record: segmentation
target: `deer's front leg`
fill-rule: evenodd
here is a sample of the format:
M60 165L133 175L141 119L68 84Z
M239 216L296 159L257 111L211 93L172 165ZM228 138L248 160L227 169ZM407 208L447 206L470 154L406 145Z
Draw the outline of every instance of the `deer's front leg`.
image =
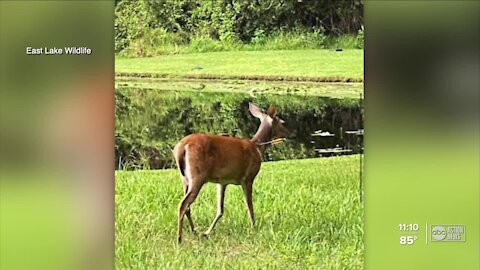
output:
M214 228L216 224L223 215L224 211L224 199L226 187L226 185L218 184L217 189L217 213L215 218L210 226L207 231L202 235L207 236L208 236Z
M253 208L252 193L252 187L253 183L246 183L242 185L244 193L245 201L246 205L247 205L250 222L252 227L255 225L254 212Z

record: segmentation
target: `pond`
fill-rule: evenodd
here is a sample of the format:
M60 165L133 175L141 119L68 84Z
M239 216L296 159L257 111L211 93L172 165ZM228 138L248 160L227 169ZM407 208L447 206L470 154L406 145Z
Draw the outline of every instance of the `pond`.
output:
M174 162L171 150L177 141L186 135L199 132L249 138L255 133L260 122L248 112L248 103L252 102L265 109L271 104L277 106L279 115L285 122L286 127L292 132L291 137L285 143L269 147L265 153L264 160L270 161L356 153L361 151L360 145L364 136L351 133L363 129L362 104L361 99L347 98L341 99L319 96L292 94L278 95L273 93L252 95L248 93L209 92L193 91L165 91L154 89L121 87L116 89L116 168L125 168L142 166L154 169L174 167ZM330 136L321 136L329 132Z

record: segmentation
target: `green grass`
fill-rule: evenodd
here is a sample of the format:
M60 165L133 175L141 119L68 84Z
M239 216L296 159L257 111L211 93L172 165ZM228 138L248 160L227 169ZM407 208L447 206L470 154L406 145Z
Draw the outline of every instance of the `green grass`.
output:
M191 33L189 38L183 33L176 33L168 32L160 28L146 29L142 35L132 40L127 44L120 42L117 47L118 53L123 56L132 57L149 57L162 55L213 52L224 51L260 51L283 50L301 50L332 49L342 48L343 49L364 49L364 41L363 28L356 34L349 34L337 36L332 36L326 35L320 31L307 31L299 29L287 31L283 30L279 30L268 34L260 30L255 34L250 42L243 42L236 38L225 38L215 39L207 35L198 35ZM120 50L120 46L128 46Z
M148 58L124 58L117 55L115 66L117 73L156 73L171 76L197 76L214 75L227 77L234 76L312 77L317 78L347 78L357 80L363 80L363 49L352 49L339 52L331 50L299 50L255 51L239 51L217 52L166 55ZM194 70L195 66L202 66L202 70Z
M225 214L207 240L190 232L185 224L184 241L180 247L176 246L177 207L182 197L182 190L178 172L174 170L144 171L116 171L116 269L261 269L363 269L363 208L359 198L359 156L345 156L330 158L281 161L264 163L254 185L254 204L257 224L254 228L250 228L240 186L228 186L226 195ZM193 218L199 232L205 231L215 215L215 184L206 184L192 207Z

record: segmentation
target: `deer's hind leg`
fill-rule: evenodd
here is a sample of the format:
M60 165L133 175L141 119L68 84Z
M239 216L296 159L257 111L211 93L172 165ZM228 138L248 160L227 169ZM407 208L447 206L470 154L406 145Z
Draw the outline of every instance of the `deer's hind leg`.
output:
M195 232L195 227L192 218L191 214L191 210L190 206L189 206L186 211L186 215L190 225L192 233L193 232ZM186 195L188 191L189 186L188 185L188 180L186 176L183 176L182 178L182 182L184 190L184 195Z
M179 207L178 225L177 230L178 228L177 237L177 242L181 244L182 238L183 220L187 210L196 198L201 189L202 185L189 185L184 197Z

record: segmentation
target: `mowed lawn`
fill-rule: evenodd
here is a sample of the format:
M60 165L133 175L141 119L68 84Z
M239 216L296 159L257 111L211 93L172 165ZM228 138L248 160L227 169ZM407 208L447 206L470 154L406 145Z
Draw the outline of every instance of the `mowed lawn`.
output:
M332 77L349 78L357 80L363 78L363 50L352 49L337 52L333 50L293 50L261 51L239 51L196 53L172 55L167 55L149 58L127 58L117 57L115 65L116 72L127 73L157 73L181 76L190 75L248 76L281 76L304 77Z
M192 207L192 215L199 234L191 233L185 218L184 239L180 247L176 244L177 209L183 194L178 172L174 169L151 171L116 171L116 269L330 269L363 269L363 208L359 198L359 155L338 157L270 162L264 163L254 185L254 203L256 218L256 228L250 228L241 187L231 185L227 188L224 215L208 239L199 235L207 229L216 214L216 190L214 184L206 184Z

